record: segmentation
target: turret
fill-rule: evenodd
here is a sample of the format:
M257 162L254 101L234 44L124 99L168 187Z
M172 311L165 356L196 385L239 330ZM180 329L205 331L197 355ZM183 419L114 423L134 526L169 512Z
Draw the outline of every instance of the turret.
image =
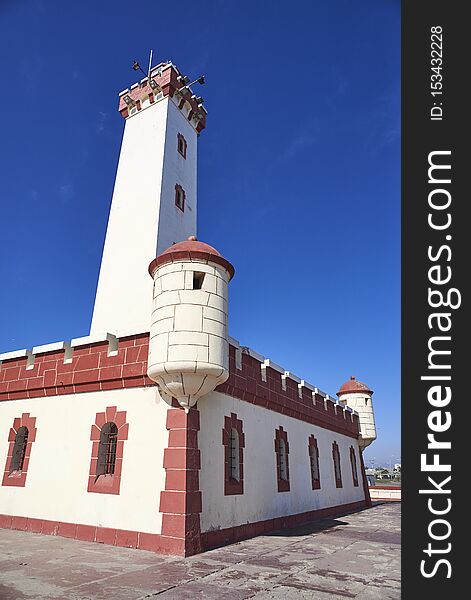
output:
M173 396L187 411L199 398L214 390L216 386L226 381L229 375L229 348L227 326L228 283L234 274L234 267L213 248L192 236L186 241L174 244L153 260L149 267L149 272L154 281L148 367L148 376L157 383L163 399L170 404Z
M360 428L360 433L359 446L362 451L377 438L372 400L373 391L365 384L358 380L352 375L349 380L343 384L337 393L340 403L349 407L357 412L359 416Z

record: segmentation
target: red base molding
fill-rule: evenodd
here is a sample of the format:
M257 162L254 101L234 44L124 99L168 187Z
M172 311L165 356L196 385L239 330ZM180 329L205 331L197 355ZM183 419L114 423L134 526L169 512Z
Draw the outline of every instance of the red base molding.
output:
M177 555L184 555L181 540L161 535L141 532L62 522L18 516L0 515L0 528L24 531L35 533L71 538L83 541L94 542L121 547L136 548L164 554Z
M363 509L368 507L366 500L321 509L255 522L218 530L210 531L202 533L202 544L203 550L209 550L217 547L265 534L285 528L297 526L321 519L326 517L337 516L354 511Z
M201 534L200 544L195 544L190 552L184 539L164 535L62 522L20 516L0 515L0 528L24 531L46 535L51 535L75 539L83 541L101 543L114 546L140 549L168 555L187 556L219 546L275 531L283 528L296 526L330 516L341 515L356 510L365 509L367 505L365 501L329 507L328 508L251 523Z
M350 512L367 508L367 504L364 499L357 502L352 502L349 504L340 504L336 506L331 506L283 517L239 525L225 529L220 529L213 531L207 531L201 534L202 540L203 550L210 550L219 546L236 542L282 529L286 527L294 527L328 517L343 515Z

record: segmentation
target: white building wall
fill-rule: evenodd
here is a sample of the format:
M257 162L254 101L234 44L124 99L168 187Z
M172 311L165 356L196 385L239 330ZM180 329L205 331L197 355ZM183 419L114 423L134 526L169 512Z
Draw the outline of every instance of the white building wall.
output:
M165 471L163 467L163 454L168 442L166 423L167 406L160 398L154 387L106 391L2 402L0 409L0 459L4 468L9 445L8 435L14 419L27 411L36 419L36 439L32 446L25 487L0 486L0 514L11 515L152 533L161 533L161 514L159 510L160 491L165 488ZM98 412L104 412L107 406L116 406L118 411L127 411L126 420L129 424L129 433L124 445L120 495L87 492L92 445L90 438L91 427Z
M90 334L129 332L137 333L149 331L152 301L152 280L148 272L149 263L162 251L171 244L196 234L196 161L197 139L196 132L170 98L166 97L130 117L126 120L104 247ZM183 212L175 205L175 186L178 182L185 189L187 209ZM183 133L187 143L187 156L186 161L177 151L177 132Z
M200 420L199 446L201 453L200 487L202 494L201 531L205 532L338 505L365 500L365 496L360 467L360 459L357 440L239 400L218 392L214 392L199 400ZM221 442L224 417L236 412L238 418L242 419L245 438L244 461L244 491L242 495L224 496L224 447ZM276 456L274 444L275 430L281 425L288 435L290 487L290 492L277 492ZM308 439L313 433L318 441L321 490L312 490L308 446ZM332 444L334 440L339 444L343 488L336 488L332 455ZM353 444L356 452L359 486L354 488L350 460L350 448Z

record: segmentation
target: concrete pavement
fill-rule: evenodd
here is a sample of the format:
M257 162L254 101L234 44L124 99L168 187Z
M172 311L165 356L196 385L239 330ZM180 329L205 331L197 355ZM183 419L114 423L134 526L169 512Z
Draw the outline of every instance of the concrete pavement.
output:
M164 557L148 552L10 530L0 530L0 600L105 600L135 600L158 597L164 600L182 600L199 598L206 600L243 600L249 598L259 600L330 599L384 600L400 598L400 503L377 503L369 510L322 520L305 526L284 530L214 550L189 558Z

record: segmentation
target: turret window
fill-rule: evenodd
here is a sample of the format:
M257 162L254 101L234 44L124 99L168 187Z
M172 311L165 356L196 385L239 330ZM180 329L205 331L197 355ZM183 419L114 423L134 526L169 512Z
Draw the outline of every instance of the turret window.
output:
M205 273L199 272L194 272L193 275L193 289L202 289L205 276Z
M353 485L358 488L358 479L357 464L355 451L353 446L351 446L350 449L350 456L352 475L353 481Z
M332 445L332 451L334 471L335 479L337 488L342 488L342 479L340 461L340 455L339 446L335 440Z
M176 184L175 189L175 205L183 212L184 212L185 206L185 192L180 184Z
M285 492L290 491L289 464L289 446L287 436L287 432L283 430L282 425L279 428L275 430L275 446L276 462L277 484L278 492Z
M311 480L313 490L320 489L320 482L319 459L319 454L317 442L316 438L312 434L309 439L308 447L310 464Z
M224 427L222 431L222 441L224 448L224 495L238 495L244 493L244 486L243 482L244 476L244 467L243 463L244 457L245 437L243 431L243 425L242 420L238 419L236 413L232 413L224 418Z
M186 160L187 143L184 137L181 133L178 133L177 138L177 145L178 153Z

